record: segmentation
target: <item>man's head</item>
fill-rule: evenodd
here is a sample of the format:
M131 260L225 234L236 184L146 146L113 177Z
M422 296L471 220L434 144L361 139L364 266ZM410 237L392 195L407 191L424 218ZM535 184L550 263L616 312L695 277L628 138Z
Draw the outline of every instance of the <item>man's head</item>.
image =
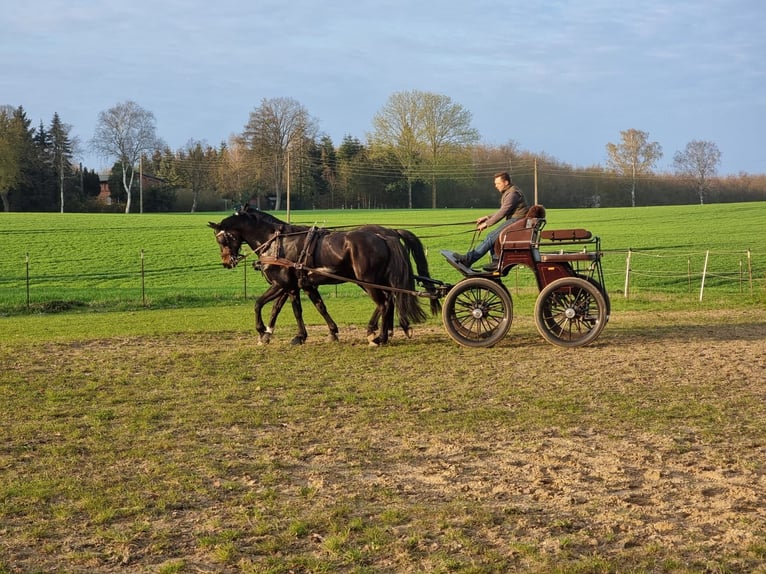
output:
M507 172L497 172L494 177L494 184L496 188L499 192L502 192L513 184L512 183L510 176Z

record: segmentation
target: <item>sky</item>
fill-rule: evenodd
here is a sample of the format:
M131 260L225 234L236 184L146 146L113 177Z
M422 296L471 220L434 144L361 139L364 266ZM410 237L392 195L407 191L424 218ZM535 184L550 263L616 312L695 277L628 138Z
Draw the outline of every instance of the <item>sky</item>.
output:
M417 90L441 94L468 110L484 144L500 145L515 141L519 149L544 154L577 168L606 164L606 143L621 143L620 131L639 129L661 145L664 153L655 170L672 171L673 156L693 140L713 141L722 154L718 175L766 174L766 31L766 3L761 0L555 0L535 2L512 0L199 0L21 0L7 3L0 12L0 105L23 106L33 125L49 125L55 111L81 144L80 160L90 169L103 169L111 163L88 150L100 113L130 99L155 115L157 134L171 149L183 148L191 139L216 146L243 130L251 112L270 98L292 98L302 105L337 146L347 134L366 142L375 115L395 92Z

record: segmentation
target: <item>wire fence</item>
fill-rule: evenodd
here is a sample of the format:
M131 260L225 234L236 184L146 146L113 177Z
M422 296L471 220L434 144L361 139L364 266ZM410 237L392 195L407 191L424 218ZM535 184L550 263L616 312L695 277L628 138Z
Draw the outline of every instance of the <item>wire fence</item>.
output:
M763 290L766 283L766 272L762 261L756 269L753 252L749 249L742 251L722 251L706 250L702 252L691 251L686 253L677 251L663 252L655 250L638 250L630 249L622 253L625 261L622 293L624 298L629 298L634 291L649 290L668 292L698 293L699 302L703 300L706 290L725 293L747 294L752 297Z
M20 265L0 278L0 312L22 309L30 310L49 307L99 303L104 305L125 303L144 306L173 303L180 305L197 300L201 302L246 299L260 294L267 286L265 279L247 263L232 271L224 271L216 261L206 264L186 264L177 260L148 258L143 249L135 257L100 261L74 255L68 258L56 254L55 259L42 256L35 258L26 253ZM712 250L687 252L630 249L605 251L602 258L607 289L613 299L620 296L625 299L651 293L660 293L687 298L692 294L701 301L708 295L741 296L757 301L766 296L766 257L749 250L724 252ZM339 297L366 297L363 291L353 284L323 287L324 295ZM439 257L431 266L432 278L456 282L460 280L450 266ZM509 289L535 286L533 274L526 272L520 281L518 274L503 279Z

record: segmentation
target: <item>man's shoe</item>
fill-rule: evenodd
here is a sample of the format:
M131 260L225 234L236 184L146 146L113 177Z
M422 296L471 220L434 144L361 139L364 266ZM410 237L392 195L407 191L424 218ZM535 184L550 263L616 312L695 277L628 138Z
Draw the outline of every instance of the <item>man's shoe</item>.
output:
M454 253L454 260L458 263L466 267L470 268L472 261L466 256L468 255L463 255L458 253Z
M484 265L483 270L488 271L494 271L498 270L499 266L499 260L497 259L492 259L488 264Z

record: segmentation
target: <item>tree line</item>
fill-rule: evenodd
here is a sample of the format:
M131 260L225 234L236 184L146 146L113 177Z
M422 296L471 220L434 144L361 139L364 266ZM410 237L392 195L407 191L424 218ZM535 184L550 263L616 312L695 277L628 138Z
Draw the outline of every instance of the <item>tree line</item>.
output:
M496 193L491 185L494 173L507 170L530 201L536 200L552 208L601 207L751 201L766 200L766 175L717 176L721 154L714 142L694 140L673 155L673 173L656 173L654 169L663 152L660 143L651 141L647 132L631 128L621 132L619 141L606 143L606 166L575 167L548 156L525 151L514 141L492 146L481 143L470 112L447 96L419 91L395 92L372 120L373 129L364 142L348 134L337 144L321 130L304 106L290 98L265 99L251 112L242 132L215 146L193 139L180 149L171 149L157 136L154 114L129 100L99 113L96 130L87 147L114 163L108 177L111 205L99 199L102 176L74 161L83 144L70 136L71 128L55 113L49 124L33 126L23 107L0 106L0 194L4 211L181 211L218 210L250 202L264 209L391 208L479 207L496 204Z

